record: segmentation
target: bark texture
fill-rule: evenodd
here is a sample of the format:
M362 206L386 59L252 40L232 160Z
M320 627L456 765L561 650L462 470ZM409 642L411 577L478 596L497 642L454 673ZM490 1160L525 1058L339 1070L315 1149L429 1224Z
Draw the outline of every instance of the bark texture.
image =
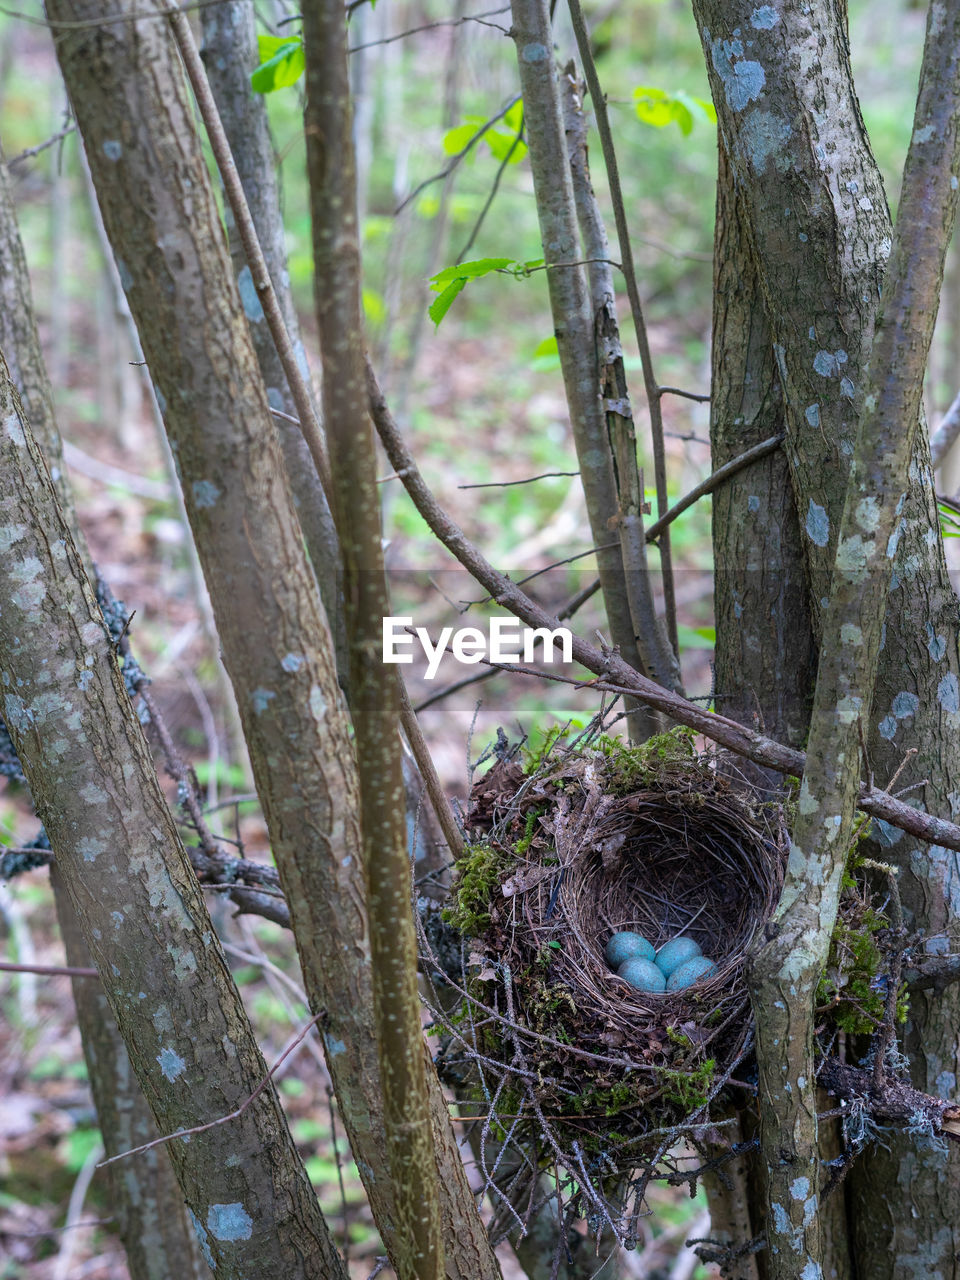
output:
M849 66L844 13L831 4L756 10L750 18L729 0L694 0L725 144L731 160L773 330L775 356L786 397L789 438L786 450L812 583L811 605L818 630L827 570L832 562L882 280L893 237L880 179L863 130ZM910 793L910 803L932 814L958 812L957 698L958 605L944 567L926 441L918 432L897 545L872 718L865 728L872 767L881 783L892 775L907 747L918 747L897 785L926 784ZM870 1276L911 1275L910 1268L951 1267L958 1243L934 1213L900 1211L905 1196L899 1173L904 1157L911 1162L910 1194L913 1205L960 1194L960 1161L911 1152L895 1137L889 1156L880 1150L851 1175L859 1253ZM955 937L957 859L934 842L928 847L879 823L873 829L886 858L900 865L903 900L911 924ZM955 1080L960 999L954 989L939 1000L915 999L905 1037L917 1087L934 1092Z
M308 366L291 293L273 149L264 97L252 91L250 77L258 61L255 8L244 0L229 0L200 10L203 38L202 57L278 300L303 373L309 378ZM278 418L277 427L295 506L328 616L335 619L340 613L337 578L339 552L333 519L308 447L297 425ZM231 259L270 406L296 419L297 410L248 265L229 205L225 209Z
M394 1248L395 1204L383 1135L382 1097L376 1050L354 743L335 673L329 628L284 475L281 453L172 41L163 21L127 21L65 30L57 47L107 227L158 395L183 486L185 502L216 616L224 660L234 686L258 791L291 917L312 1010L323 1011L326 1058L350 1141L385 1247ZM430 1096L440 1181L448 1273L466 1278L496 1276L497 1267L473 1203L438 1085L433 1078ZM103 12L93 0L49 0L48 13L57 20L91 20ZM139 13L134 0L124 0L114 11Z
M630 611L618 534L612 523L618 515L619 504L600 386L593 311L580 243L553 48L549 7L545 0L514 0L512 36L516 44L525 123L551 306L568 408L597 562L612 641L628 664L641 667Z
M743 723L755 726L788 745L801 747L806 734L816 663L799 526L785 453L781 449L732 476L713 495L714 598L716 627L715 702L719 711ZM785 408L757 274L725 151L720 143L715 250L711 402L711 454L714 470L757 443L785 432ZM749 775L759 783L779 785L780 777L758 770Z
M55 485L60 506L88 575L91 567L74 509L72 493L62 460L62 443L56 421L52 392L38 338L27 269L7 173L0 150L0 348L7 356L11 380L18 391ZM132 1280L161 1280L170 1273L198 1278L206 1273L166 1149L162 1146L111 1175L113 1202ZM72 987L90 1083L106 1154L110 1156L160 1136L133 1072L120 1031L102 989L92 982L77 980ZM61 880L55 873L51 878L59 922L70 966L87 968L92 964L78 922Z
M2 711L72 901L145 1095L163 1133L206 1124L240 1107L260 1085L267 1071L154 771L139 722L127 695L109 636L5 364L0 361L0 544L0 682L4 690ZM271 1273L308 1278L346 1276L291 1138L275 1090L269 1084L238 1119L168 1145L205 1256L218 1278ZM162 980L169 969L177 981Z
M107 1169L112 1210L123 1245L131 1280L208 1280L211 1272L202 1254L165 1144ZM109 1157L146 1144L160 1136L154 1117L145 1101L103 986L90 979L74 978L72 986L87 1067L105 1153ZM90 968L93 964L75 911L55 865L51 869L57 914L69 966Z
M417 978L417 943L412 910L413 888L405 825L405 799L399 738L400 704L397 673L383 663L380 650L383 620L391 611L384 569L373 429L366 395L355 162L345 17L340 0L312 0L303 7L307 97L304 113L314 252L315 302L323 367L323 395L342 555L352 717L356 734L364 860L371 941L374 1004L387 1153L396 1207L397 1237L394 1262L401 1280L433 1280L443 1272L443 1244L439 1217L438 1174L433 1149L426 1073L434 1074L423 1041Z

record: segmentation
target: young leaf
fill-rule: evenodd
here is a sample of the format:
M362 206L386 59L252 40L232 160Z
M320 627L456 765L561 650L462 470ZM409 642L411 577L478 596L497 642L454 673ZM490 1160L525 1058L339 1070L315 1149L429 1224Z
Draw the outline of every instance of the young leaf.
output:
M673 121L673 103L664 90L648 86L641 86L634 89L634 97L636 105L636 114L640 120L655 127L664 127Z
M551 372L560 368L560 362L556 335L552 335L539 343L533 353L533 358L531 362L531 368L538 372Z
M463 289L467 282L467 277L458 277L453 280L434 300L430 306L428 312L431 319L438 326L446 314L455 298Z
M493 156L501 163L506 160L511 164L517 164L526 156L528 149L527 144L520 139L516 133L512 134L491 130L485 135L485 139Z
M709 101L689 95L682 91L672 94L652 86L639 86L634 91L635 106L637 118L659 129L675 122L686 137L692 132L695 117L701 115L716 124L716 113Z
M302 42L299 38L267 37L259 37L261 57L264 57L266 43L268 52L270 45L275 46L270 56L255 69L251 77L251 84L254 91L263 94L270 93L295 83L303 73L305 66L304 52Z
M486 258L458 264L442 270L430 278L431 284L435 291L439 291L457 279L465 280L484 276L492 272L502 270L513 265L515 260L504 258Z

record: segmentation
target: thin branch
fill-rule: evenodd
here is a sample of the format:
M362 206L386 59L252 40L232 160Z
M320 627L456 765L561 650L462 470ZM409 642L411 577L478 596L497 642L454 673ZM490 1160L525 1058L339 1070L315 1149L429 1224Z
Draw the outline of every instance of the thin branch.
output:
M81 978L99 978L99 973L96 968L87 968L64 966L57 966L22 964L7 962L0 962L0 971L9 972L29 973L44 976L65 976Z
M352 54L362 50L391 43L425 31L445 27L457 27L470 22L474 22L491 27L509 35L509 30L497 24L483 21L486 19L509 11L510 6L506 5L496 9L473 15L465 15L459 18L439 20L406 30L397 34L349 47L347 53Z
M184 1139L239 1118L264 1090L280 1067L302 1043L308 1034L319 1021L327 1016L323 1010L310 1019L282 1053L257 1086L238 1108L231 1112L207 1123L164 1135L148 1143L119 1153L100 1162L96 1167L102 1168L126 1158L143 1152L178 1138Z
M642 367L649 412L653 450L658 519L662 520L668 509L665 446L659 386L654 375L651 351L639 293L615 148L604 96L595 65L588 32L579 0L568 0L570 16L585 76L593 104L614 214L623 270ZM679 645L669 532L666 525L658 543L661 562L666 626L674 652L679 657Z
M580 474L579 470L574 471L568 471L541 473L535 476L507 482L490 482L458 485L457 488L461 490L508 487L528 484L545 478L564 477L574 477ZM398 477L391 476L390 479Z
M71 134L76 131L76 123L72 122L43 142L25 150L5 161L8 169L19 163L35 156L53 146Z
M939 468L954 444L960 435L960 393L959 391L930 439L931 462L934 470Z
M455 858L461 858L464 847L464 840L450 804L444 792L431 755L410 700L403 679L398 676L402 728L415 758L417 766L451 854Z
M773 452L783 443L784 435L778 435L770 438L745 451L719 468L689 492L646 530L646 541L654 541L660 534L663 529L702 497L711 493L733 475L752 463Z
M476 220L466 243L457 256L456 264L463 262L476 240L495 199L503 176L506 171L517 148L522 140L523 130L521 126L508 150L500 162L491 187L483 206Z
M483 124L459 152L455 153L446 167L437 173L421 182L394 210L394 216L397 215L427 187L448 177L490 128L507 114L520 99L520 95L514 95L503 108Z
M438 702L469 686L482 682L499 673L495 670L485 670L459 680L437 691L429 697L417 704L414 710L419 713Z
M52 20L35 16L0 4L0 13L5 15L54 32L100 28L121 23L137 21L141 19L162 18L169 15L169 8L136 10L129 12L106 14L95 19L75 20ZM187 0L178 8L184 13L222 4L226 0Z
M323 432L313 406L312 396L298 362L272 281L218 109L188 21L182 10L170 7L167 13L207 134L252 276L257 295L260 301L297 409L300 427L311 453L324 491L332 509L333 489Z
M685 398L701 403L709 403L711 399L711 395L691 392L684 389L672 386L657 386L657 393L659 397L670 394Z
M597 675L596 689L636 698L738 755L778 772L799 777L805 768L805 753L781 744L715 712L711 712L643 677L620 658L616 651L598 649L576 635L572 637L573 659ZM374 422L392 466L403 475L405 488L434 534L500 605L508 609L529 626L557 629L559 621L523 592L520 587L495 569L443 510L424 481L397 428L371 366L367 363L367 379ZM917 810L874 787L860 786L859 805L866 812L933 844L960 851L960 825ZM540 670L504 667L530 675L581 683Z

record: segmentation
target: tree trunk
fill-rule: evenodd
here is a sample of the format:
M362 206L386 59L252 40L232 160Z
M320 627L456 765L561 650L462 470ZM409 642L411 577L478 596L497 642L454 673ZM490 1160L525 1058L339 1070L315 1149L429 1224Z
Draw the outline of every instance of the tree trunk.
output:
M544 0L513 0L513 37L516 43L525 122L547 276L552 313L571 424L612 642L632 667L641 666L625 581L623 560L616 528L619 504L603 402L593 310L581 246L562 116L557 72L553 57L549 7ZM649 727L649 714L635 711L631 738L644 737ZM649 673L671 687L679 687L679 672L674 659L672 669Z
M714 597L716 626L715 703L718 711L790 745L800 747L805 739L816 664L799 527L785 454L782 449L737 472L713 494ZM746 239L727 157L720 142L715 249L711 400L711 457L714 470L757 443L785 433L784 404L752 252ZM762 785L780 786L782 776L747 766L748 776Z
M432 1147L427 1074L435 1076L423 1042L417 975L417 943L412 910L413 884L406 846L405 797L401 764L398 674L381 660L382 622L391 612L384 567L374 436L365 386L364 335L361 307L361 268L345 17L340 0L317 0L303 8L307 98L304 115L314 252L315 302L323 366L323 399L331 458L337 525L341 540L352 718L355 730L372 959L375 1026L383 1101L384 1134L396 1208L396 1267L400 1280L437 1280L444 1266L436 1165Z
M749 32L727 0L695 0L723 136L743 202L744 222L764 288L780 378L786 390L789 463L812 581L811 606L818 629L826 571L832 561L867 356L871 347L880 283L890 246L890 225L878 172L869 151L852 86L842 15L829 4L756 13ZM913 792L911 803L940 814L958 812L957 689L958 606L944 568L926 442L919 433L901 525L869 739L870 760L881 782L891 776L906 746L920 748L901 777L900 786L927 779L923 793ZM886 1180L856 1196L857 1233L868 1253L870 1276L907 1275L910 1265L950 1268L959 1241L934 1212L890 1212L904 1200L895 1180L901 1146L895 1137ZM903 870L903 896L911 924L939 934L947 930L957 859L936 846L925 847L880 823L874 831ZM916 1085L931 1091L950 1086L960 992L949 988L941 1000L915 999L907 1034ZM937 1204L947 1179L955 1197L960 1183L960 1160L951 1152L947 1166L923 1167L910 1184L916 1203ZM800 50L815 50L800 76L791 70ZM871 1170L889 1162L882 1151L870 1159Z
M253 1274L295 1276L308 1280L345 1275L271 1083L261 1088L267 1072L158 781L139 721L126 693L113 645L56 499L55 490L7 372L0 360L0 474L3 482L0 503L0 662L4 689L3 714L69 894L145 1095L163 1134L205 1126L249 1103L228 1125L205 1127L168 1147L205 1256L221 1280Z
M7 355L12 383L17 387L54 482L60 506L88 574L91 568L62 459L62 443L56 422L52 392L38 339L28 274L5 165L0 150L0 350ZM132 1280L159 1280L171 1273L199 1279L206 1272L166 1150L161 1146L123 1171L112 1170L112 1197ZM109 1156L160 1136L131 1066L124 1042L103 991L90 980L74 980L73 987L78 1023L105 1152ZM92 964L62 880L55 874L50 878L69 965L82 968Z
M163 20L129 21L67 28L56 48L90 161L102 210L177 458L186 504L219 628L224 660L234 685L259 795L290 912L306 987L314 1012L325 1011L324 1038L328 1066L359 1170L388 1253L394 1251L396 1212L390 1171L383 1143L382 1089L377 1062L360 834L358 783L350 727L336 677L329 629L284 476L279 446L171 38ZM430 1090L449 1275L467 1278L496 1276L499 1272L475 1209L435 1075ZM95 0L50 0L48 11L53 19L88 22L101 14ZM133 0L122 0L127 14L140 12Z
M245 0L230 0L199 10L203 33L202 57L287 328L304 373L308 367L291 294L274 156L264 97L251 91L250 75L258 61L255 11ZM295 423L278 418L276 425L300 523L329 618L340 616L338 579L339 549L332 517L304 437ZM225 209L232 264L270 405L295 419L298 413L259 299L228 204Z

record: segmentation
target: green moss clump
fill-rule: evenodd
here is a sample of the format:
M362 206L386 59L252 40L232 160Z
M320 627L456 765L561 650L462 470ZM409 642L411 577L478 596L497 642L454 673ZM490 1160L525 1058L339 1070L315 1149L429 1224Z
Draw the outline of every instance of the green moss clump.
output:
M875 939L876 933L890 925L884 914L867 907L854 924L839 919L833 935L828 965L818 984L816 999L817 1005L829 1012L836 1025L851 1035L865 1035L874 1032L884 1016L886 997L882 983L877 980L883 975L885 961ZM902 986L897 999L897 1022L905 1022L908 1010L906 987Z
M653 737L636 746L628 746L621 740L602 734L596 744L597 749L605 756L609 764L610 790L616 794L628 794L678 768L687 768L697 759L696 738L695 732L683 725Z
M629 1107L637 1105L638 1099L636 1088L629 1080L624 1080L608 1088L598 1088L590 1090L573 1100L572 1109L577 1115L594 1115L601 1114L608 1118L616 1116ZM610 1142L613 1135L607 1133L605 1141Z
M527 853L531 845L536 827L537 820L546 810L546 805L539 805L530 810L526 816L523 837L515 844L515 850L518 856L522 856Z
M664 1068L660 1073L664 1084L664 1096L666 1100L680 1106L687 1113L694 1111L705 1104L713 1085L716 1069L716 1061L710 1057L691 1070L681 1071Z
M454 926L465 936L478 936L490 923L490 902L494 888L506 869L507 864L503 854L491 846L483 843L466 846L462 857L458 862L453 906L444 910L443 919Z

